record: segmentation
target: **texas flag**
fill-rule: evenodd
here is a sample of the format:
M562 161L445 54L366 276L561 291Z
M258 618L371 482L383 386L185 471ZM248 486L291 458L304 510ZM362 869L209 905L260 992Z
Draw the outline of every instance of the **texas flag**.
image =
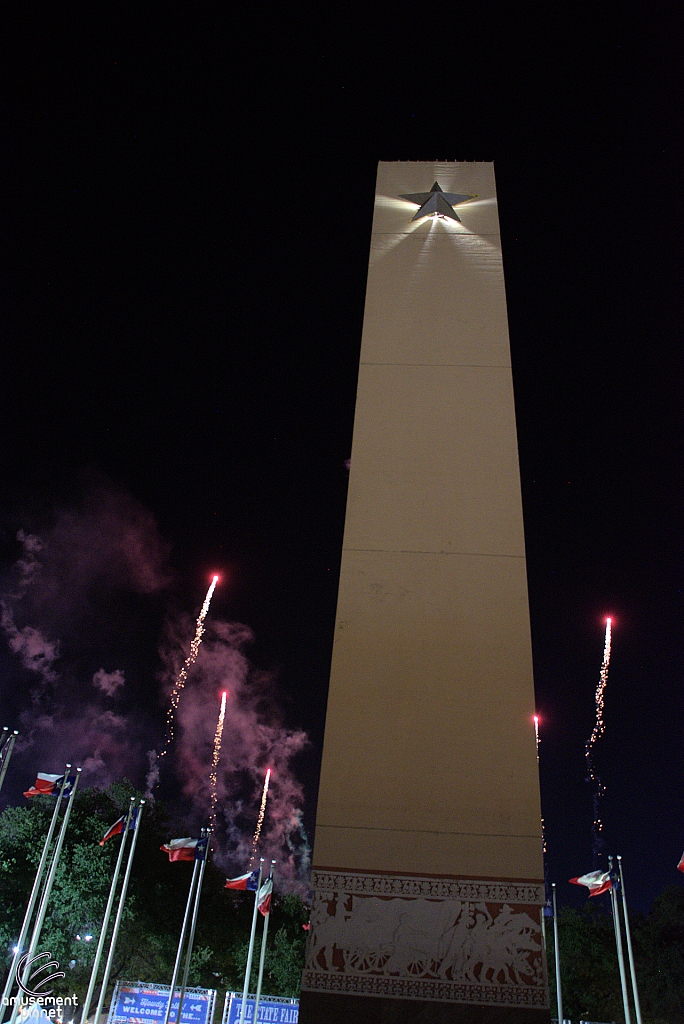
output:
M195 861L205 861L208 846L209 836L197 840L195 848Z
M247 890L256 891L258 887L258 881L259 871L255 870L234 878L226 879L225 888L236 890Z
M683 853L677 866L678 870L682 872L684 872L684 853Z
M126 815L124 815L115 822L99 842L99 846L103 846L106 841L116 835L123 833L126 827ZM133 810L128 826L129 830L135 829L138 813L137 808Z
M270 913L273 888L273 881L270 876L262 885L258 892L257 901L257 907L264 917Z
M611 873L599 870L595 870L584 875L568 880L574 884L586 886L589 890L589 897L600 895L608 890L612 887Z
M170 862L204 860L208 841L207 838L198 839L194 839L188 838L175 839L166 844L162 845L160 849L168 854Z
M34 786L22 794L28 798L41 795L57 795L63 779L65 775L61 774L58 775L38 772Z

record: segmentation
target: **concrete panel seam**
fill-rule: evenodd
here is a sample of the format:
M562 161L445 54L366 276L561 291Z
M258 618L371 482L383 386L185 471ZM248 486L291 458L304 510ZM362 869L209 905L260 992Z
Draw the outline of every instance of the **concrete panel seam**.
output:
M391 828L376 826L324 824L318 821L317 828L338 829L361 831L382 832L400 833L408 835L417 835L422 834L431 835L458 836L488 838L523 839L529 839L541 842L541 833L535 834L465 832L446 830L408 829Z
M469 368L494 369L511 370L511 364L496 364L488 363L482 364L442 362L417 362L379 361L361 360L359 366L401 366L414 367L418 368L423 367L432 368L436 367Z
M525 560L525 555L483 552L463 551L428 550L416 549L406 549L384 548L379 549L371 548L355 548L343 546L343 551L391 554L417 554L459 556L470 557L502 558Z

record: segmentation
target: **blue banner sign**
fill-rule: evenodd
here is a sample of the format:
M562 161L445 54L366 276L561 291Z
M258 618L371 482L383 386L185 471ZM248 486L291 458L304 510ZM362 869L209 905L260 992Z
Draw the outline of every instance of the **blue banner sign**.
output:
M157 986L140 983L136 985L124 983L117 986L107 1024L153 1024L153 1022L164 1022L170 990L170 986ZM184 995L181 1019L181 1024L212 1024L214 1005L216 994L214 990L202 989L188 989ZM172 1003L170 1021L174 1022L177 1017L180 993L178 989Z
M261 996L259 1004L257 1024L298 1024L299 1000L268 996ZM227 992L223 1020L222 1024L239 1024L242 1001L242 993ZM255 996L248 995L246 1004L244 1021L248 1024L255 1024L254 1017Z

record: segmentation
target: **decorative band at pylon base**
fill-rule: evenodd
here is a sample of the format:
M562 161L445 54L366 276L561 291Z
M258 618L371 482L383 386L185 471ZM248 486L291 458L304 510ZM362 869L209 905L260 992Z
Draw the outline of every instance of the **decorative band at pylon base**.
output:
M313 871L314 898L302 991L511 1007L548 1007L540 922L544 896L541 882L381 875L332 869Z

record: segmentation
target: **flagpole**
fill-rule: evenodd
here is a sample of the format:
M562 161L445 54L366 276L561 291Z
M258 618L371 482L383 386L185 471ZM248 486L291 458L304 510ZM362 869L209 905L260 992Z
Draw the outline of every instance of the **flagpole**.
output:
M19 732L15 729L12 734L4 738L4 742L0 750L0 790L2 789L10 758ZM4 727L3 730L8 732L8 727Z
M2 764L4 755L3 754L6 745L8 745L9 731L9 727L4 726L2 730L3 735L0 739L0 765Z
M629 923L627 903L626 899L622 866L622 858L619 854L617 857L620 881L620 885L625 923L626 935L634 1005L637 1024L642 1024L640 1004L634 958L631 937L631 932Z
M186 991L191 958L193 949L195 932L204 873L206 862L209 852L209 843L210 829L202 829L201 833L202 837L207 836L207 844L204 850L204 856L201 862L192 916L189 936L180 994L179 1005L176 1020L177 1024L181 1023L181 1014L183 1002Z
M613 884L610 889L616 939L616 943L624 1008L625 1024L631 1024L631 1018L629 1004L627 984L622 942L619 910L615 885ZM612 877L613 867L613 859L611 855L609 858L609 867Z
M22 980L25 984L31 972L31 962L39 941L52 889L75 796L82 769L80 767L76 769L76 774L58 836L50 868L40 902L27 954L27 961ZM10 1019L10 1024L15 1021L19 1010L19 1003L15 1002Z
M98 1024L108 986L119 929L123 913L134 855L138 837L145 800L141 798L137 817L130 849L116 916L99 996L93 1024Z
M552 893L554 928L554 942L555 964L557 995L557 1004L558 1020L559 1024L564 1024L561 981L559 947L558 917L557 914L556 889L556 883L552 883Z
M270 915L270 902L268 913L264 916L264 924L260 954L257 986L253 1019L253 1024L257 1024L258 1018L258 1009L260 1000L264 967L269 919ZM271 866L270 878L273 879L273 871L276 861L272 859Z
M23 947L27 936L39 892L58 818L63 791L68 781L68 775L71 765L67 763L65 774L57 798L40 860L19 936L17 940L15 952L5 985L0 1006L0 1021L4 1016L4 1008L9 997L16 977L16 970L18 962L24 951Z
M169 997L164 1019L164 1024L169 1024L169 1022L174 994L179 971L183 948L187 931L188 922L193 899L195 885L197 878L200 865L200 861L195 859L182 927L171 982ZM176 1017L178 1022L179 1016Z
M260 858L259 872L256 891L253 915L247 961L243 994L239 1024L244 1024L248 989L250 979L257 918L258 906L258 899L263 871L264 858Z
M101 958L106 938L117 885L127 839L130 821L134 806L135 798L131 796L118 855L113 875L107 904L104 915L88 988L84 1002L81 1017L81 1024L86 1024L94 991Z

